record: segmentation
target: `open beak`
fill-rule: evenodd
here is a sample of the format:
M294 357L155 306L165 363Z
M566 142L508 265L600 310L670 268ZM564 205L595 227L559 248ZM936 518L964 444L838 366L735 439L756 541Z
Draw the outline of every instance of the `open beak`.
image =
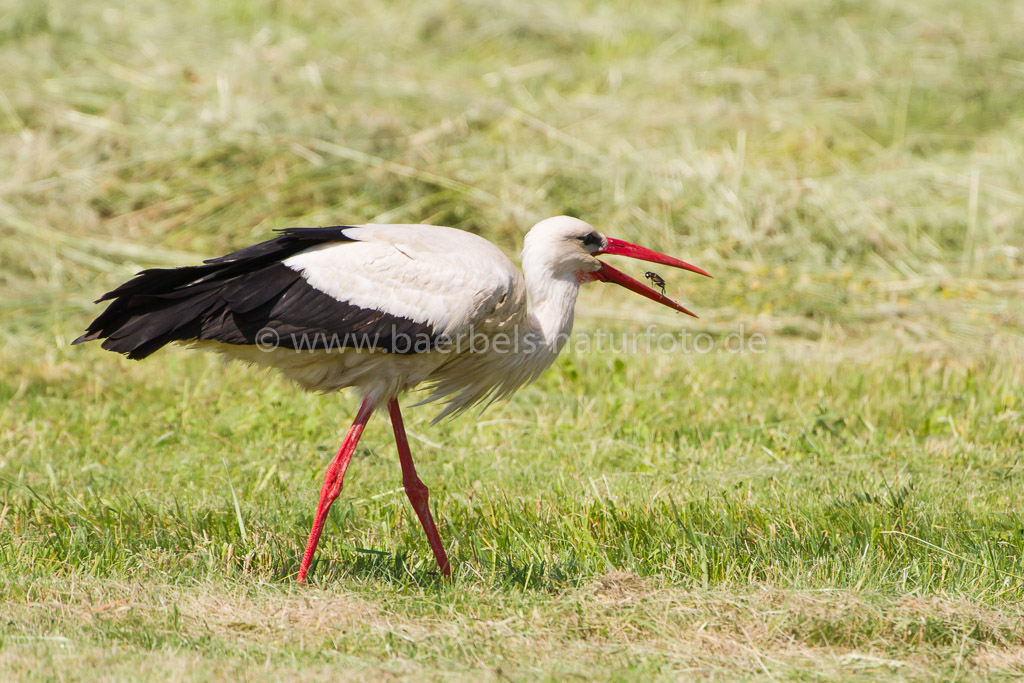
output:
M625 256L682 269L709 277L713 277L702 269L675 258L644 247L613 238L607 238L607 247L594 253L596 255L604 254ZM696 318L696 314L664 295L647 286L639 281L608 265L602 261L602 267L590 275L593 279L606 282L613 282L647 298Z

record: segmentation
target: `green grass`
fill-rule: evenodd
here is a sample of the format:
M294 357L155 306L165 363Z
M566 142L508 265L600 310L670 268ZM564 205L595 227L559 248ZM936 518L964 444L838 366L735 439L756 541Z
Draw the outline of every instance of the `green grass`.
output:
M1018 2L878 2L512 3L90 2L5 0L0 9L0 677L32 679L185 679L483 678L948 680L1024 676L1024 72L1024 7ZM329 521L310 587L293 584L324 468L356 410L352 396L308 396L275 376L175 348L137 365L96 348L67 346L98 310L89 301L143 267L186 264L266 237L277 227L371 221L441 223L480 232L513 254L532 221L567 211L606 232L681 256L715 273L713 281L667 272L670 292L703 316L695 322L595 284L583 292L577 330L711 334L712 353L567 352L539 382L485 413L430 427L431 406L406 410L414 452L456 570L453 583L442 582L404 493L386 420L371 420ZM730 335L764 335L764 352L729 353Z

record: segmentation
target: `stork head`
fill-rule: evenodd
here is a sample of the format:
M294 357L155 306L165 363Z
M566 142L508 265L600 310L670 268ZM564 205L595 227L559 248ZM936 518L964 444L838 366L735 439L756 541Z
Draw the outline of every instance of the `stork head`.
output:
M625 256L682 269L710 277L704 270L675 258L644 247L603 235L586 222L569 216L557 216L540 221L530 231L524 240L523 259L524 274L530 279L533 270L542 271L549 277L562 278L573 277L580 283L591 281L613 282L643 296L681 312L697 317L694 313L662 294L596 258L603 254Z

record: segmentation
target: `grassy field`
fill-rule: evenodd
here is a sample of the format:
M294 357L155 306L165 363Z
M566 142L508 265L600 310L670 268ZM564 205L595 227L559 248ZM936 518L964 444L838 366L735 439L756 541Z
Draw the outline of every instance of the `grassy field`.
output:
M196 0L192 2L0 0L0 678L36 679L672 679L997 680L1024 677L1024 44L1024 4L1014 0L628 3L616 2ZM143 267L187 264L268 237L274 228L354 222L430 222L473 229L515 254L529 224L568 211L608 233L680 256L715 273L715 281L665 271L671 294L703 316L695 322L611 288L591 285L579 301L578 331L711 335L708 353L571 349L540 381L482 415L429 426L434 407L406 410L413 449L456 569L451 584L441 580L402 489L386 420L371 421L328 524L310 586L293 584L324 468L356 410L352 396L308 396L274 376L177 348L135 364L96 347L68 347L98 309L90 301Z

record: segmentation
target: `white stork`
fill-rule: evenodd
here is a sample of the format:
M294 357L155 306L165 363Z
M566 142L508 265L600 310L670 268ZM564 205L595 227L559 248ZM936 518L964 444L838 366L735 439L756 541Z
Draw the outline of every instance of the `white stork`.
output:
M146 270L97 300L111 302L74 344L103 338L102 347L141 360L172 341L214 350L249 363L274 367L306 389L327 392L355 386L362 398L358 412L334 460L327 469L313 525L298 574L299 583L306 578L330 505L340 493L346 469L370 415L387 405L399 453L405 491L423 527L442 574L450 575L450 566L428 506L428 491L415 473L397 396L421 384L430 391L426 401L443 400L446 404L437 419L501 398L538 377L554 361L572 329L575 303L580 285L593 280L615 283L683 313L695 315L681 305L595 258L602 254L627 256L707 275L703 270L667 255L603 235L581 220L561 215L541 221L525 236L521 274L499 249L478 235L452 228L426 225L371 225L285 229L278 237L192 267Z

